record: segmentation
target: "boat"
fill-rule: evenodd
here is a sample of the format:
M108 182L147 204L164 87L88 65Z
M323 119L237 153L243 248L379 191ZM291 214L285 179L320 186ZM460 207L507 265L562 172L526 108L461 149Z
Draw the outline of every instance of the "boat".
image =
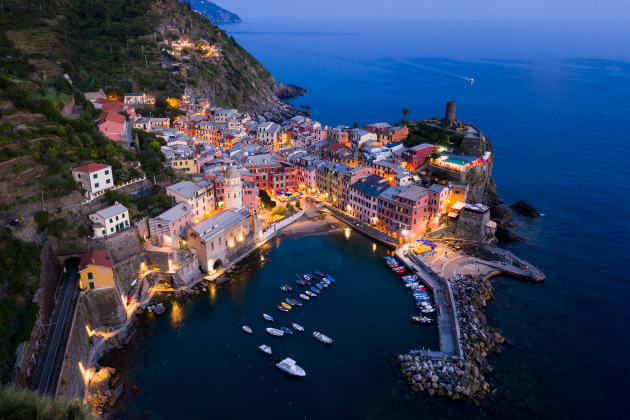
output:
M336 227L332 224L330 225L331 229L334 229Z
M288 335L292 335L293 331L288 328L283 326L279 328L281 329L280 330L284 332L284 333Z
M291 305L288 304L284 302L281 303L281 304L284 308L288 310L292 309Z
M283 286L289 291L293 290L292 289L292 287L290 285L286 284Z
M250 334L252 333L252 329L251 328L247 326L243 326L242 329L246 332Z
M328 275L325 277L332 283L336 283L336 281L332 276Z
M263 318L267 321L269 322L273 322L273 317L269 316L271 315L263 314Z
M280 330L281 329L270 328L266 328L267 333L274 336L278 336L279 337L284 335L284 331Z
M284 286L280 286L280 289L285 292L288 292L288 289Z
M287 298L286 297L285 302L292 306L294 305L294 303L292 299Z
M323 282L322 280L321 284L324 288L328 288L329 287L329 283Z
M287 310L284 306L280 305L277 305L277 309L283 312L288 312L288 308Z
M435 308L424 308L426 309L421 309L421 312L424 313L431 313L435 312Z
M302 377L306 376L305 370L298 366L294 360L290 358L287 358L276 364L278 368L292 375Z
M259 346L259 349L265 353L271 355L272 353L271 348L269 346L262 344L264 345Z
M303 305L301 301L294 299L293 300L293 304L297 306L301 306Z
M317 297L317 294L312 292L313 291L307 290L305 292L308 296L313 297Z
M421 316L413 316L411 317L412 321L424 324L429 324L433 322L433 320L432 319L425 316L419 317Z
M321 282L323 284L330 285L332 284L329 279L324 278Z
M313 279L308 275L308 274L304 274L303 277L306 281L309 281Z
M305 285L304 281L300 280L301 279L296 279L295 282L300 285L302 286L306 286Z
M320 290L321 290L323 289L323 285L320 283L316 283L316 287Z
M313 331L313 337L323 343L328 344L332 343L333 340L329 337L319 332L315 331L314 333Z
M300 332L303 332L304 330L304 328L298 324L294 323L292 323L293 328Z
M321 291L315 287L311 287L311 291L317 294L321 294Z
M417 280L417 275L408 275L401 277L403 280L409 280L409 279L413 280Z
M325 274L322 272L318 270L316 270L315 273L320 276L323 277L325 277Z
M301 296L299 297L307 301L310 299L309 296L308 296L304 294L300 294L299 296Z
M396 272L396 273L400 274L404 272L406 270L405 267L400 267L400 268L395 270Z

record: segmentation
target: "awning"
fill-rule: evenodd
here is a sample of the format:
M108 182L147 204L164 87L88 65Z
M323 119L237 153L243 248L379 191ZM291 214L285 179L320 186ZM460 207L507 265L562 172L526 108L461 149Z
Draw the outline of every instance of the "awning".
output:
M456 218L458 215L458 213L453 212L449 212L448 215L448 217L452 218Z
M454 210L462 210L460 209L464 208L465 204L464 202L457 202L450 207Z

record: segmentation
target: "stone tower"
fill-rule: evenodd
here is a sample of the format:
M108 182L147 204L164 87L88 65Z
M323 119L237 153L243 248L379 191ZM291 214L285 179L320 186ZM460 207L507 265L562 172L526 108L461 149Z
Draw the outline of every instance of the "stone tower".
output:
M242 189L242 182L238 171L235 166L229 166L226 170L224 175L225 195L225 208L228 209L240 210L243 206Z
M450 123L455 121L456 111L456 102L452 101L450 101L446 103L446 108L445 119Z

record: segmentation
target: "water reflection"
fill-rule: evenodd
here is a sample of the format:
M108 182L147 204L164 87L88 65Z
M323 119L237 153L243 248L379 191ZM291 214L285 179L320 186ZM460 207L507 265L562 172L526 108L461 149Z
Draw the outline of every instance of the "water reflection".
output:
M215 302L216 304L217 296L216 289L216 285L217 284L213 283L209 285L209 290L210 304L214 306Z
M170 316L171 324L174 329L180 329L183 325L184 316L183 311L181 307L177 301L172 301L172 308L170 312Z
M346 240L350 238L350 234L351 230L350 228L345 228L344 232Z

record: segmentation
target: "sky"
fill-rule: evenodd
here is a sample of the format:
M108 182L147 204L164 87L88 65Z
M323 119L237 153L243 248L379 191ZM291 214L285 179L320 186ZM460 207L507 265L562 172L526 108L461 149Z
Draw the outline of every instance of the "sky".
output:
M630 22L630 0L431 0L264 0L214 0L215 3L251 22L263 18L379 18L440 19L501 20L538 20L545 21Z

